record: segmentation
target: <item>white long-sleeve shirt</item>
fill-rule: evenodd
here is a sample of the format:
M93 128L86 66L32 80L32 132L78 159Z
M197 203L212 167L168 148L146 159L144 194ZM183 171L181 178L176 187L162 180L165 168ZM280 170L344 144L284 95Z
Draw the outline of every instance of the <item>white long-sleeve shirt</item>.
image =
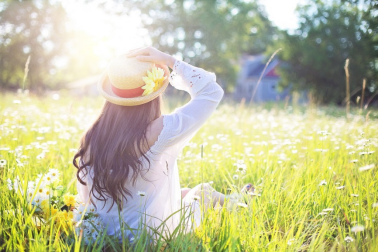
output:
M180 61L176 61L170 76L170 82L176 89L183 90L189 93L191 97L190 101L170 114L163 115L163 128L157 140L146 154L150 161L150 170L146 159L141 156L143 177L139 177L133 187L131 183L124 186L134 195L128 198L121 211L119 212L116 204L109 210L112 200L108 200L106 204L102 201L98 201L95 197L91 197L97 208L97 212L102 219L108 234L121 236L120 232L121 228L120 220L126 223L129 228L137 230L141 228L159 227L158 232L172 233L186 217L184 230L189 230L194 226L199 226L201 216L198 202L192 199L181 200L181 190L177 162L177 158L184 147L215 110L222 98L224 93L223 89L216 83L216 78L214 74ZM88 189L93 185L91 169L85 179L87 186L77 183L78 192L83 201L88 202ZM126 231L125 235L132 241L139 231ZM140 196L137 192L145 192L145 196ZM193 215L187 214L194 211Z

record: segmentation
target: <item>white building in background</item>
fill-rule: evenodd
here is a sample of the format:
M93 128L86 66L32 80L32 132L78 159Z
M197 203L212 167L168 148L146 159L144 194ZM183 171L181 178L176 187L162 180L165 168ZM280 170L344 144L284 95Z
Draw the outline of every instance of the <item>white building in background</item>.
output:
M241 62L241 70L238 77L234 95L235 99L240 100L244 98L249 102L254 92L253 102L261 102L274 101L285 100L287 96L290 98L290 90L291 89L287 88L281 91L278 89L278 85L280 78L276 71L277 68L280 63L280 61L276 59L273 59L268 66L263 75L261 81L257 87L257 84L259 79L268 60L267 56L261 55L250 55L246 56L243 56Z

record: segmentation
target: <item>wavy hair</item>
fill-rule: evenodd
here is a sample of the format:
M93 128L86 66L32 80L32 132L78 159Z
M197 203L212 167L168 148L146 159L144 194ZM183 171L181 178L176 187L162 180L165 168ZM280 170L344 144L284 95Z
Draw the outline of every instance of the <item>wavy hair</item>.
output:
M147 127L154 120L161 116L161 95L159 97L147 103L136 106L124 106L116 105L106 101L99 116L96 120L90 127L81 139L80 143L80 147L73 159L73 164L77 169L77 179L81 184L86 185L83 179L88 173L86 167L90 166L93 171L93 185L90 191L90 195L101 201L106 201L110 198L112 203L108 211L112 208L115 202L121 210L121 202L125 199L127 203L127 196L132 197L131 192L124 187L129 179L134 186L139 175L143 176L140 172L141 156L147 159L150 166L150 161L142 150L150 148L146 137Z

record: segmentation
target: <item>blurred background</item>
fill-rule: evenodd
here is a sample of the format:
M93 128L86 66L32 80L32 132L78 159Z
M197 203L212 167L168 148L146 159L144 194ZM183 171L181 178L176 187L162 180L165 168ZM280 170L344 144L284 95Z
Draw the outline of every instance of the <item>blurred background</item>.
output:
M96 95L96 83L99 76L106 68L111 59L134 48L151 45L189 63L216 73L218 81L232 99L258 102L275 101L295 98L305 102L311 98L318 103L343 105L346 101L346 70L349 74L350 103L373 106L377 105L378 95L378 1L372 0L249 0L146 0L110 1L37 0L23 1L0 0L0 92L30 92L41 95L62 90L81 96Z

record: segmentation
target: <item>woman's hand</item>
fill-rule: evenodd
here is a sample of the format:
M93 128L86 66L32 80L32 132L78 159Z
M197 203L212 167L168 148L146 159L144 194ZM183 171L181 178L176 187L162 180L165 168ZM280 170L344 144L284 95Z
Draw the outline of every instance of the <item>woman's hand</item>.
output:
M161 65L166 65L172 69L176 59L170 55L162 52L153 47L143 47L145 48L141 48L135 49L126 54L128 58L129 57L135 57L140 61L150 62Z

